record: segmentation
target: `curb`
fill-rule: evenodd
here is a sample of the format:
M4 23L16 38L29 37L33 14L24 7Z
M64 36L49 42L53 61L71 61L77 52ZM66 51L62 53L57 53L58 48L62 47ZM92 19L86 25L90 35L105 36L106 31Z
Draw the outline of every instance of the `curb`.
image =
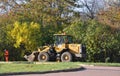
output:
M54 73L64 72L68 72L81 71L86 69L84 67L80 67L78 68L71 69L59 70L50 71L38 72L23 72L11 73L4 73L0 74L0 76L7 76L16 75L20 75L33 74L41 74Z

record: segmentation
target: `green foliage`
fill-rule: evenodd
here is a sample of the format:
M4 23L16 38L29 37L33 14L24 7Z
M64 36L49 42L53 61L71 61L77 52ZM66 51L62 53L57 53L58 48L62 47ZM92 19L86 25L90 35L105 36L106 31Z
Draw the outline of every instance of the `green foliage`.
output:
M115 60L114 56L116 57L120 57L118 54L120 46L119 47L120 40L119 42L118 36L117 38L114 31L113 33L109 26L103 25L99 23L96 21L92 20L91 22L91 20L86 22L85 23L81 22L74 23L69 27L64 30L69 34L72 34L77 40L86 45L87 49L87 55L88 61L95 61L93 62L100 61L105 61L107 57L107 61L109 56L110 59L108 60L113 61L118 61L116 60ZM117 34L120 33L120 32L117 32Z
M103 51L104 55L103 56L105 60L106 58L111 57L109 58L113 57L109 55L113 54L113 51L116 51L113 49L117 47L114 46L118 43L119 43L117 39L115 37L113 33L111 33L111 29L108 27L104 25L102 25L93 21L91 21L89 26L88 27L86 34L85 41L88 52L88 59L92 61L97 61L101 59L101 58L98 57L100 56L96 56L102 54ZM118 48L117 50L119 50Z
M17 11L14 10L16 9L12 9L14 13L11 12L10 15L13 15L17 17L17 21L18 20L21 22L27 21L32 22L32 21L38 23L42 26L47 26L51 25L56 26L54 27L61 26L63 24L64 24L68 23L69 25L70 21L68 21L72 19L72 17L68 15L72 12L70 8L72 5L66 1L62 0L44 0L46 1L42 0L34 0L32 1L31 1L25 4L21 4L20 6L22 7L18 9L17 7L15 8L19 10ZM74 4L74 1L71 1L72 4Z
M82 44L83 42L83 38L85 38L85 37L87 26L84 22L75 22L71 24L71 25L64 29L64 31L68 34L74 35L73 36L76 40L74 40L74 41L78 40L77 41L81 42Z
M40 42L41 36L40 29L40 25L36 23L30 22L32 23L27 23L23 22L25 23L15 22L12 27L10 26L6 27L8 28L8 30L7 34L10 40L14 43L14 47L18 48L22 45L24 45L27 50L34 50L36 46L40 45L41 43Z

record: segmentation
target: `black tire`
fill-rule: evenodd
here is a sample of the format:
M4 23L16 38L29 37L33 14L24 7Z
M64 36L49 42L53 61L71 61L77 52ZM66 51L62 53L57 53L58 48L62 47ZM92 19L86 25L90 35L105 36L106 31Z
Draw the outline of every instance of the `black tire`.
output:
M71 62L72 60L72 54L69 52L65 52L63 53L62 53L61 57L61 61L64 62Z
M49 61L49 57L48 53L44 52L40 53L39 53L38 57L38 61L42 62L46 62Z

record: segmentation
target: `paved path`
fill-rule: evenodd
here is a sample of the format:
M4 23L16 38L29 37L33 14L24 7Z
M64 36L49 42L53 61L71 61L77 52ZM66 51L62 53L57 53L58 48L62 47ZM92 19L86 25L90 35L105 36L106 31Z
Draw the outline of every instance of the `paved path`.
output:
M120 76L120 67L109 67L95 66L83 66L86 68L83 70L71 72L62 72L54 73L40 74L33 74L19 75L13 75L16 76Z

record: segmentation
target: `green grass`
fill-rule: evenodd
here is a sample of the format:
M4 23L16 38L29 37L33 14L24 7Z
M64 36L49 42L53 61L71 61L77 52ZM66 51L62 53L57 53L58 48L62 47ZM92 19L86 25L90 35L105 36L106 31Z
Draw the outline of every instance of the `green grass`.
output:
M8 63L2 62L4 63L0 63L0 73L5 73L20 72L40 72L47 71L58 70L69 69L74 68L78 68L82 65L80 64L84 65L88 65L103 66L111 66L120 67L120 63L96 63L82 62L70 62L66 63L60 62L61 63L56 62L52 62L42 63L35 62L31 63L27 62L16 62Z
M59 70L68 69L72 68L76 68L80 67L80 66L74 63L59 63L55 62L43 63L38 64L34 63L20 63L16 62L18 63L1 63L0 66L0 73L5 73L20 72L40 72L44 71Z

